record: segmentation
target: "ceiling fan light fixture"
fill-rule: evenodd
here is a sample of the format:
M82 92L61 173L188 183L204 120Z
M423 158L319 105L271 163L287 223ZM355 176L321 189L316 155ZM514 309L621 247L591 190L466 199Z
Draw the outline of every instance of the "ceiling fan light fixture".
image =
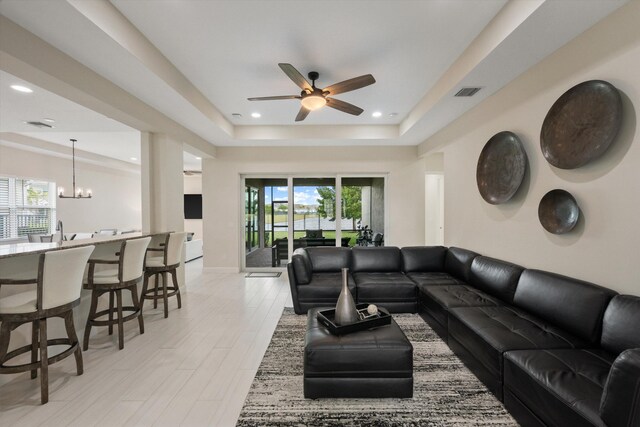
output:
M326 105L327 101L323 96L317 95L308 95L310 96L303 97L301 101L302 106L306 109L312 111L321 108Z

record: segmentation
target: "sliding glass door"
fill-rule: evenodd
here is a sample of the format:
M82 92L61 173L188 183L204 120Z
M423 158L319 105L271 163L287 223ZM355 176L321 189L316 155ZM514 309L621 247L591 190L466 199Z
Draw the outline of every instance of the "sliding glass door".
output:
M335 197L336 191L335 178L293 178L294 216L293 220L294 240L294 249L305 246L336 246L336 230Z
M341 196L342 238L349 237L349 246L384 246L385 220L385 186L383 177L344 177L341 181Z
M245 248L247 253L249 253L256 249L259 245L259 205L258 188L248 185L245 188Z
M293 251L300 247L335 246L380 246L384 244L385 222L385 176L314 177L290 176L286 177L244 177L243 182L244 199L243 268L249 270L261 270L285 267Z
M288 260L288 212L289 206L288 199L289 195L287 178L246 178L244 183L245 201L245 231L244 235L245 263L245 268L268 268L281 266L283 261Z

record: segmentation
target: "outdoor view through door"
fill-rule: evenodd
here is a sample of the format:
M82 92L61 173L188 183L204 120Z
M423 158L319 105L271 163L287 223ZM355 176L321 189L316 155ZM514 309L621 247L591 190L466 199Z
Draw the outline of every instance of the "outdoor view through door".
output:
M289 203L290 196L287 178L245 178L244 196L245 202L245 267L250 269L257 268L262 269L284 267L291 254L289 240L293 237L292 248L322 246L380 246L384 244L384 177L344 177L338 180L341 188L336 187L336 178L318 177L295 177L291 179L293 203ZM336 194L341 194L340 200L336 202ZM289 208L293 210L290 218ZM342 214L337 215L338 208Z

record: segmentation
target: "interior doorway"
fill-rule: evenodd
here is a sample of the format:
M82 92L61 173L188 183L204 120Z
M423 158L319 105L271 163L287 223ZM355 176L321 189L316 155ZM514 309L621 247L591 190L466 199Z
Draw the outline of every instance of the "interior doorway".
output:
M427 173L425 176L425 245L444 245L444 174L440 173Z

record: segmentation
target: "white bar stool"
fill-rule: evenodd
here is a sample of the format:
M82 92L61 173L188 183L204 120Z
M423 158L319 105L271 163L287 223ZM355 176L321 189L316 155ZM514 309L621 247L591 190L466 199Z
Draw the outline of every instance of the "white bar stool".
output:
M143 289L141 295L141 310L143 306L145 299L154 300L154 308L157 308L157 300L162 299L164 303L164 317L168 318L168 297L175 295L177 298L178 308L181 308L181 298L180 291L177 279L177 269L181 264L183 248L187 233L185 232L178 232L168 234L163 248L149 248L148 251L158 251L163 252L162 256L151 257L147 256L145 263L145 269ZM148 281L151 276L156 276L155 285L154 289L148 289ZM167 286L167 275L171 273L173 286ZM163 288L159 288L159 278L162 277Z
M37 377L37 368L41 369L41 400L43 404L48 402L48 366L73 354L75 355L77 372L80 376L83 372L82 354L74 326L72 309L79 304L85 266L95 246L87 246L71 249L52 251L40 255L39 259L37 280L17 280L13 283L9 280L1 280L3 285L33 284L37 285L35 290L26 291L0 299L0 373L14 373L30 371L32 379ZM25 323L32 323L32 343L7 353L11 331ZM60 317L64 319L68 338L47 339L47 319L51 317ZM31 351L31 363L16 365L6 365L6 362L17 356ZM69 345L68 349L52 357L48 357L48 345Z
M85 288L92 291L91 304L84 334L83 347L84 351L88 349L91 326L109 326L109 335L113 334L113 325L118 324L118 331L119 349L124 349L124 322L138 318L140 333L144 334L144 325L141 308L137 293L137 284L143 279L143 269L146 250L151 239L150 237L133 239L122 242L120 251L116 253L118 260L111 260L89 259L89 271ZM98 298L105 293L109 293L109 309L97 311ZM122 306L122 290L130 290L132 297L133 306ZM117 264L118 268L96 272L94 267L99 264ZM117 300L115 310L117 315L114 319L114 295ZM108 320L99 320L99 318L108 314ZM123 311L132 312L124 317Z

